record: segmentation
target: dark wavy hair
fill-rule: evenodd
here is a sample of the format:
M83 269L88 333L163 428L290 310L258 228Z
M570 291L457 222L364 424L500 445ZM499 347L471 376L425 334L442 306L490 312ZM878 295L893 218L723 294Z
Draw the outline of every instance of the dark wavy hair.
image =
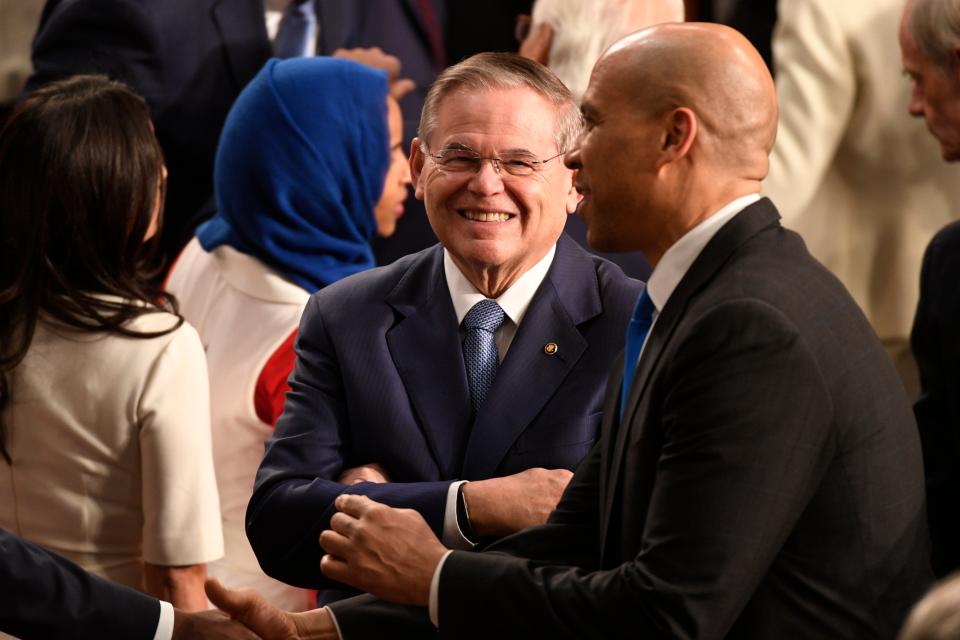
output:
M16 106L0 133L0 453L10 463L1 411L11 402L10 372L21 363L29 348L41 315L80 331L113 333L139 338L150 338L169 333L183 324L173 297L158 290L150 281L160 271L153 267L153 243L144 240L153 219L162 209L164 185L162 152L155 137L145 101L122 84L97 75L81 75L42 86ZM169 311L180 319L172 328L157 332L137 332L127 327L130 319L159 310Z

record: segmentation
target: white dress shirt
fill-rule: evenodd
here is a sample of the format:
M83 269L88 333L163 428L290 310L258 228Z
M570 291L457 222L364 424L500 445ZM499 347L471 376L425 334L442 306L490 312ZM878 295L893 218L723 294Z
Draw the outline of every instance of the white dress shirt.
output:
M761 196L755 193L739 198L729 203L710 215L683 236L668 249L652 273L647 283L648 294L655 307L654 318L650 330L652 332L658 316L681 280L706 245L721 228L740 211L759 200ZM439 608L439 586L441 571L453 548L444 554L436 568L431 581L429 600L429 617L433 624L439 628L438 612ZM641 348L640 358L644 354Z

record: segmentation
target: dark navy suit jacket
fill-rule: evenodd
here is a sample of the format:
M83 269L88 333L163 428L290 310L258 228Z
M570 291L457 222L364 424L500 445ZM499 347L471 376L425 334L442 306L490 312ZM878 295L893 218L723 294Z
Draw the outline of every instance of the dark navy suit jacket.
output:
M606 372L622 345L625 328L642 285L624 276L618 267L587 253L567 237L561 237L553 264L530 304L481 411L473 421L457 322L444 274L442 252L439 245L384 267L359 274L325 288L310 299L302 320L296 348L297 360L284 412L267 446L247 514L247 533L265 571L277 578L302 587L330 586L318 569L322 551L316 540L335 512L334 499L342 493L359 493L391 505L417 509L440 536L449 484L456 479L476 480L513 474L534 467L574 469L598 437ZM386 467L392 483L343 485L335 481L345 468L375 462ZM557 344L556 354L548 355L544 348L549 341Z
M0 630L22 638L65 639L77 640L106 638L153 639L157 627L160 609L159 600L88 573L68 560L41 547L0 529L0 612Z
M161 250L171 260L192 235L197 224L214 211L212 177L215 152L225 117L235 98L271 55L262 0L48 0L33 47L34 73L28 81L28 91L49 81L81 73L102 73L126 83L146 99L169 172L163 228L160 236Z

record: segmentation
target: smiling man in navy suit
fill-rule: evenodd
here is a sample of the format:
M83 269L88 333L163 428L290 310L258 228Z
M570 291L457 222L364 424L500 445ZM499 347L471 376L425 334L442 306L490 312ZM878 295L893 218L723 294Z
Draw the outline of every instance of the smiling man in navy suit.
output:
M543 65L509 54L479 54L445 71L430 90L410 159L417 197L422 199L440 244L384 267L350 277L315 294L307 305L299 332L296 364L283 414L267 446L247 515L247 534L265 572L297 586L325 589L338 586L321 575L318 537L336 511L333 500L345 493L365 495L390 505L416 509L448 546L463 549L547 520L578 462L593 446L600 424L606 371L620 349L631 307L642 287L610 263L588 254L561 233L567 216L575 210L579 198L562 157L578 135L582 120L568 90ZM333 600L337 594L321 592L321 600Z

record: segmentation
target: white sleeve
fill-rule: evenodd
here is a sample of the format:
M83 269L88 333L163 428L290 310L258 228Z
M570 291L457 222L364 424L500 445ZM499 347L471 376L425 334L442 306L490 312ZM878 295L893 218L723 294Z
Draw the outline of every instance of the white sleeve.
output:
M474 548L474 543L465 537L459 525L457 517L457 500L459 488L468 481L455 481L449 486L447 495L444 516L442 542L447 548L461 550L470 550Z
M441 558L436 568L432 577L429 594L428 609L429 617L434 626L439 628L439 621L438 617L439 613L439 586L441 571L447 559L454 550L448 550Z
M763 192L777 205L786 226L795 228L796 216L806 210L832 165L836 151L844 137L856 100L856 68L845 33L836 15L838 8L827 0L781 0L778 4L778 19L773 38L773 49L777 95L780 108L778 134L770 159L769 173L763 184Z
M205 356L200 340L193 328L185 323L170 336L169 342L153 363L145 379L138 409L140 432L143 520L143 557L146 562L163 566L179 566L205 563L223 556L223 540L218 496L213 466L210 421L209 392Z
M343 635L333 610L329 607L323 607L329 615L335 629L337 637L341 640L343 640Z
M160 603L160 613L156 631L154 636L154 640L172 640L174 621L174 609L171 603L161 600Z

